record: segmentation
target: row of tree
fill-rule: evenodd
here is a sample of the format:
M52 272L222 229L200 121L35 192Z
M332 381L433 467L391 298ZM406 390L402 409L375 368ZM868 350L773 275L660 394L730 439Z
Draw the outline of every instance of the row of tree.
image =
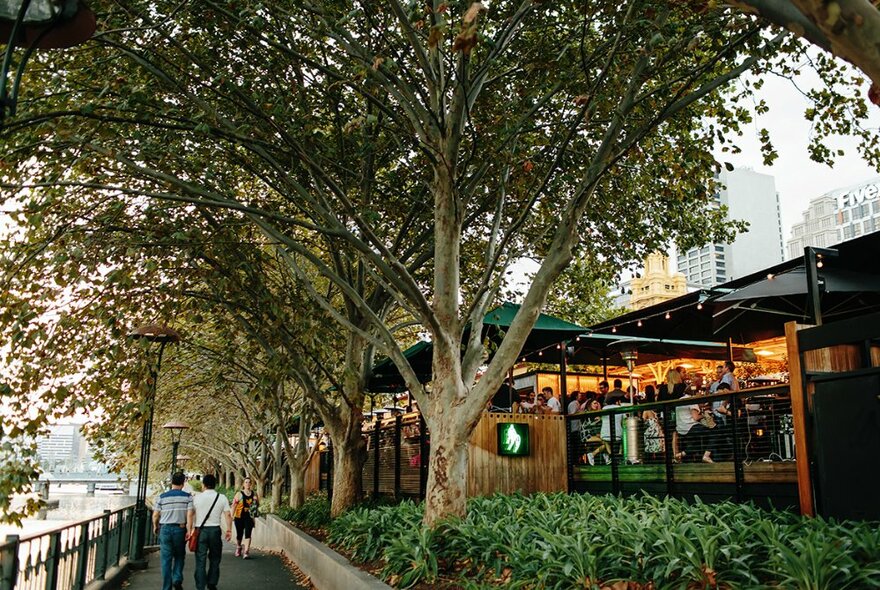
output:
M831 163L824 134L862 133L864 157L880 162L877 137L859 125L868 107L857 91L862 80L824 54L810 54L796 37L747 12L710 2L542 2L533 0L389 2L208 0L195 2L95 1L100 33L83 47L31 63L18 116L4 128L3 185L12 223L4 238L1 318L8 371L6 405L17 417L6 434L37 429L51 417L85 410L104 416L103 436L121 440L145 416L149 355L126 344L123 335L135 322L160 321L180 327L187 339L159 402L199 418L206 453L219 452L221 439L250 457L242 445L256 440L266 452L281 443L292 470L301 458L282 434L314 411L334 443L335 515L358 500L364 447L361 431L367 382L377 354L391 358L423 413L432 435L425 517L427 524L465 512L467 441L484 407L511 367L538 315L574 259L579 262L568 286L607 281L654 249L728 239L741 228L713 204L716 166L712 150L737 151L735 139L750 121L761 74L792 75L809 60L828 86L811 92L817 126L810 154ZM502 297L512 265L525 257L539 264L504 340L491 350L481 338L483 315ZM818 27L809 7L796 10L784 24L812 41L854 34L853 2L838 2ZM415 329L433 341L433 384L425 389L402 353ZM761 132L767 162L776 156L769 138Z

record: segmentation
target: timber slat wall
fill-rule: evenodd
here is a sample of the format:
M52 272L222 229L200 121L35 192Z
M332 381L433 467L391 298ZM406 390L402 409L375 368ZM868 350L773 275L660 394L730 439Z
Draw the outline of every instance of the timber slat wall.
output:
M488 413L483 415L470 440L468 476L468 496L490 495L497 492L506 494L519 491L523 493L567 491L566 449L565 444L565 417L553 415L530 415L499 413ZM526 457L502 457L497 454L497 424L510 422L530 424L530 455Z
M306 494L314 493L319 491L320 477L320 463L321 453L314 453L305 474L305 479L304 486Z

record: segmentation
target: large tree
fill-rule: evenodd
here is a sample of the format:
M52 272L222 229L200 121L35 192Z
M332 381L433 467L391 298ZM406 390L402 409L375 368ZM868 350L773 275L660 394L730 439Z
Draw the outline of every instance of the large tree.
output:
M714 163L708 155L715 143L729 141L750 117L735 101L750 98L751 87L731 88L730 83L749 69L774 67L778 53L797 54L802 48L783 33L768 37L754 18L720 8L645 0L615 3L492 2L366 3L326 0L262 3L218 0L189 4L155 2L99 3L102 33L91 44L64 57L63 77L33 68L30 83L52 89L26 98L6 132L13 145L9 185L52 195L67 187L89 187L102 198L142 197L238 211L273 243L313 298L349 332L349 346L359 360L373 347L394 360L423 411L432 434L425 522L464 513L468 438L487 402L513 364L552 287L576 253L587 261L619 268L674 240L685 246L720 236L725 211L712 208ZM517 316L490 360L481 337L482 317L494 300L512 261L530 255L540 262ZM417 381L386 319L391 301L422 324L434 340L433 387L429 393ZM864 110L863 100L853 97L830 100L818 108L841 113L843 105ZM345 299L342 309L308 277L321 275ZM833 82L850 83L831 62L822 64ZM355 392L363 388L363 372L345 375ZM862 147L876 160L876 142Z

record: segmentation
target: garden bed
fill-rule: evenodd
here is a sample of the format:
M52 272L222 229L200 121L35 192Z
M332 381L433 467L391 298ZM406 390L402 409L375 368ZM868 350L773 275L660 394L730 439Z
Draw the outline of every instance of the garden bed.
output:
M407 502L394 506L353 510L330 523L329 544L399 588L585 588L624 590L672 588L750 588L859 589L880 588L880 530L875 523L838 522L804 518L788 512L763 510L747 505L727 503L705 504L644 496L624 498L585 495L537 494L527 497L519 495L471 499L466 519L442 524L432 531L421 526L422 506Z

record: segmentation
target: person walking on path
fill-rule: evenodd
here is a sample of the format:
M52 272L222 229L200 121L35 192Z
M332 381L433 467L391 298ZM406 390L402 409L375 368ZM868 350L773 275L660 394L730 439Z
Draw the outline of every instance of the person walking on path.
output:
M217 590L220 573L219 567L222 555L221 520L225 516L226 528L226 541L231 540L232 526L232 521L228 499L224 496L215 491L216 479L214 475L208 474L203 477L204 492L198 494L194 500L195 514L194 522L201 524L196 552L194 580L197 590ZM206 559L208 563L206 571Z
M183 574L185 555L185 540L193 529L194 508L193 499L190 494L182 490L185 480L184 473L178 472L171 477L172 489L161 494L155 505L153 515L153 527L159 538L162 576L162 590L182 590Z
M235 525L237 545L235 555L248 559L252 532L255 525L255 517L260 501L258 494L252 490L252 480L247 476L243 483L243 489L237 492L233 500L232 508L233 520ZM247 542L243 547L243 541Z

